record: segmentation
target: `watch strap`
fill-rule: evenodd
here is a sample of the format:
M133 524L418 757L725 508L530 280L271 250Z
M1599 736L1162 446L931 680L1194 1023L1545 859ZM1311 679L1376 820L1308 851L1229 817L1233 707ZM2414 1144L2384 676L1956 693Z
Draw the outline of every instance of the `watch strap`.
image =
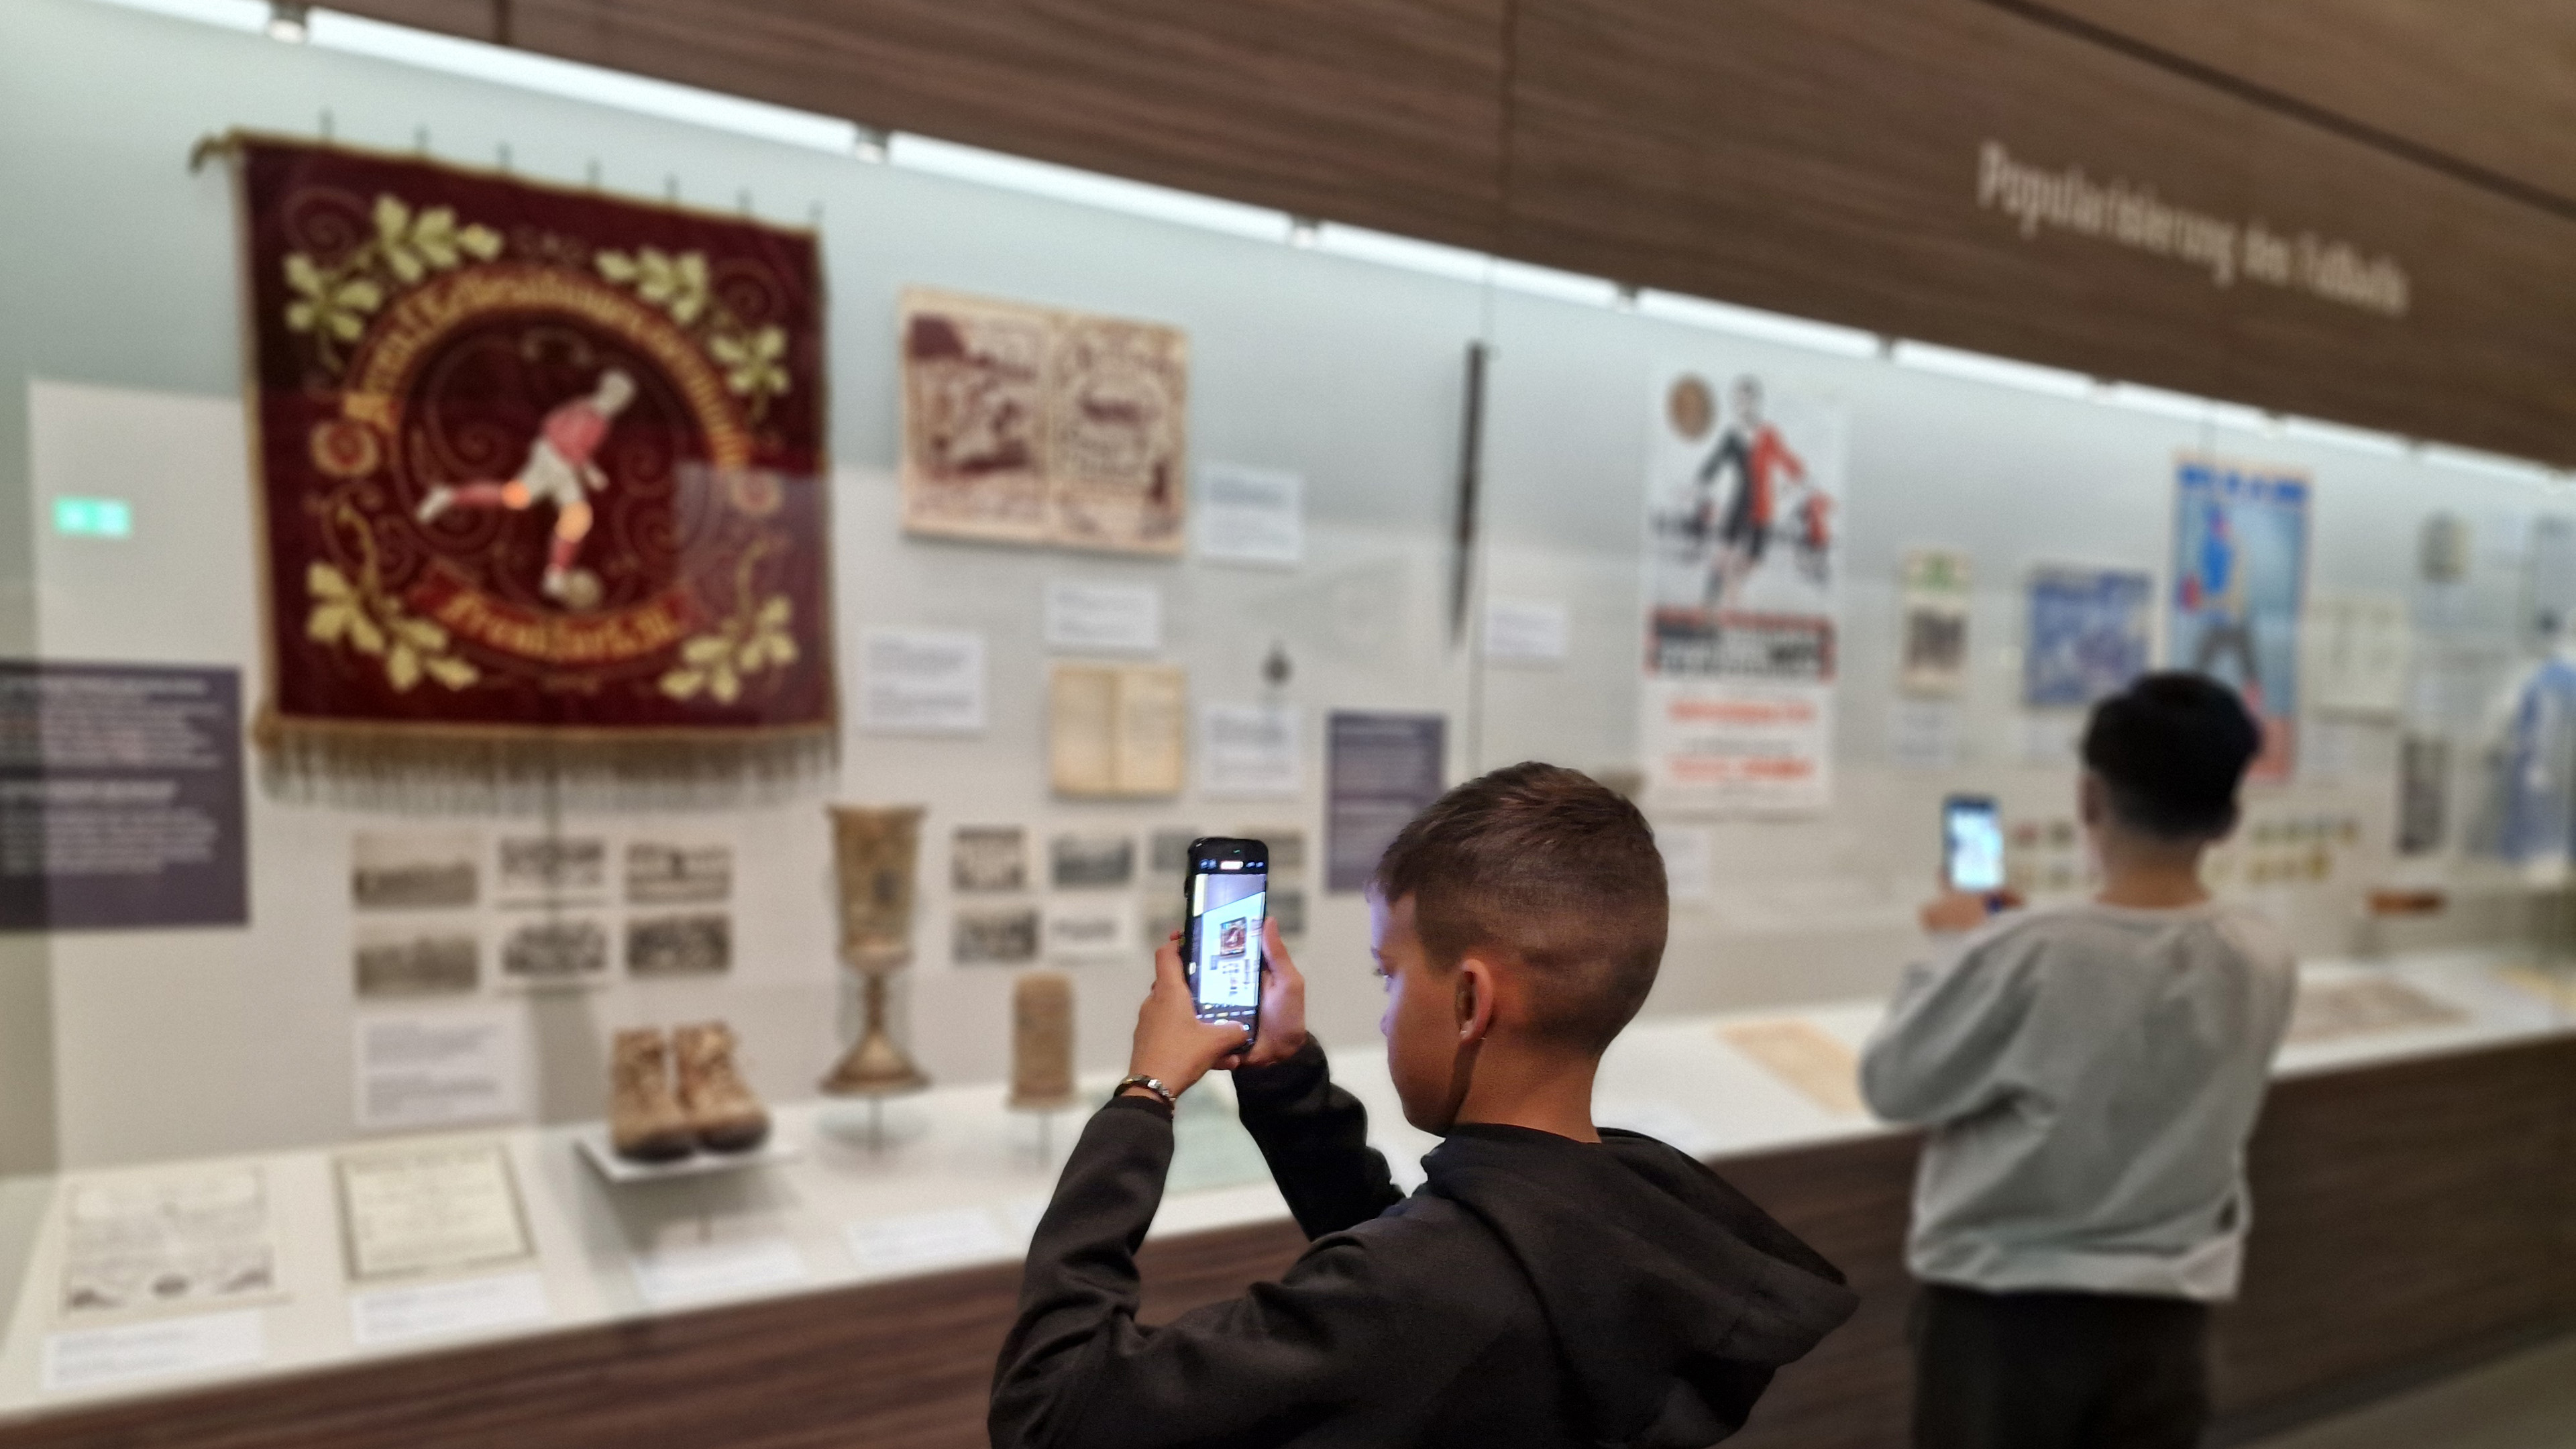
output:
M1113 1099L1123 1094L1131 1087L1143 1087L1159 1099L1167 1109L1177 1110L1176 1094L1157 1078L1142 1074L1125 1076L1112 1091Z

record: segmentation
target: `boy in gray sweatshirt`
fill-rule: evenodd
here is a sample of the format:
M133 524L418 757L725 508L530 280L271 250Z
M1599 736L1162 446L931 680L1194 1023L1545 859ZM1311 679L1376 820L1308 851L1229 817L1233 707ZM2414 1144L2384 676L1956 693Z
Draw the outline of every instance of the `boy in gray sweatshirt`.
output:
M2295 960L2272 928L2249 911L2212 902L2198 879L2201 855L2237 824L2237 788L2260 743L2259 729L2232 691L2198 674L2150 674L2096 707L2083 739L2080 814L2103 871L2100 893L2082 905L1990 916L1987 899L1950 894L1924 908L1926 928L1949 939L1933 963L1911 967L1862 1060L1863 1093L1879 1116L1929 1128L1915 1195L1908 1264L1924 1286L1914 1311L1915 1443L1923 1449L2195 1446L2207 1419L2207 1304L2234 1296L2249 1215L2243 1159L2295 992Z

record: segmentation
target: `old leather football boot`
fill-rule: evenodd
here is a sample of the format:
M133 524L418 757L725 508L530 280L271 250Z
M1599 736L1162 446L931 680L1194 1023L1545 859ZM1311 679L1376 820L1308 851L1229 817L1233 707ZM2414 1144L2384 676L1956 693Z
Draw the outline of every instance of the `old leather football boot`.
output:
M619 1156L643 1162L666 1162L689 1155L695 1146L692 1122L673 1092L669 1045L659 1028L620 1030L614 1040L612 1064L611 1145Z
M735 1036L721 1021L674 1028L679 1102L700 1145L715 1152L739 1152L757 1148L770 1131L770 1116L740 1075L734 1060Z

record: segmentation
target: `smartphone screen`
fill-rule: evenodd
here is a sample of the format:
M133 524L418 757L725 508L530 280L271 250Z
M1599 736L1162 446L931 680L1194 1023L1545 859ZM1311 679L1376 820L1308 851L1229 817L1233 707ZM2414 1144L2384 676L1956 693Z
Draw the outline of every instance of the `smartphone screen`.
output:
M1264 841L1208 837L1192 843L1186 888L1187 924L1183 933L1183 953L1199 1018L1208 1022L1237 1021L1245 1026L1248 1040L1258 1031L1263 927L1267 903L1267 851Z
M1997 803L1990 797L1952 796L1943 805L1944 871L1950 889L1981 894L2001 890L2005 884L2004 841Z

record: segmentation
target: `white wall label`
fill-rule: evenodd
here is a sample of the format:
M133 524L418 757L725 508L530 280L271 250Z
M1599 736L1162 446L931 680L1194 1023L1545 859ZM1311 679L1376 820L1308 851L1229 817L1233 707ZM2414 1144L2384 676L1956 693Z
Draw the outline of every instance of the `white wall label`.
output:
M975 632L898 629L867 630L862 642L861 725L868 730L891 733L953 734L981 732L986 726L985 636Z
M1698 901L1707 899L1711 893L1714 868L1714 843L1712 831L1706 827L1686 826L1667 826L1655 831L1655 842L1665 864L1670 898L1676 901Z
M490 1331L543 1322L551 1316L541 1277L533 1271L379 1289L352 1294L349 1300L353 1341L364 1346Z
M1197 555L1204 561L1294 568L1303 558L1303 479L1297 473L1211 461L1201 467L1194 519Z
M1149 583L1118 583L1059 579L1047 582L1044 595L1044 639L1049 648L1090 652L1152 653L1162 648L1162 595L1159 587Z
M42 1384L48 1392L256 1365L266 1357L263 1310L245 1309L47 1335L43 1345Z
M776 1236L741 1240L681 1245L641 1252L630 1260L640 1295L649 1307L662 1308L792 1286L808 1278L807 1264L791 1241Z
M842 1236L858 1267L871 1275L892 1275L958 1264L1016 1257L1021 1250L987 1208L974 1207L847 1223Z
M1924 770L1945 770L1955 766L1959 757L1960 706L1947 701L1897 700L1889 715L1888 751L1890 763L1900 768Z
M1551 664L1563 661L1568 654L1569 610L1564 601L1491 599L1486 602L1483 651L1486 658L1499 663Z
M1302 788L1296 709L1290 706L1206 703L1200 706L1199 787L1206 795L1226 797L1294 797Z
M355 1116L360 1129L370 1131L431 1127L523 1117L527 1110L518 1015L514 1011L470 1009L363 1015L355 1024Z

